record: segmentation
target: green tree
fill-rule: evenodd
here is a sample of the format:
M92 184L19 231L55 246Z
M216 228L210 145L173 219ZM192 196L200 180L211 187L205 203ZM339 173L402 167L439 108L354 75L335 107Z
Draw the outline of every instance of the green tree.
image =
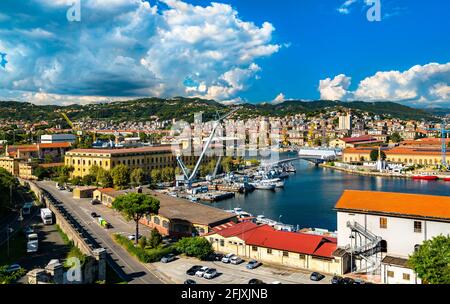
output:
M370 159L373 161L377 161L379 156L379 151L376 149L375 149L370 152ZM385 152L381 151L381 159L384 160L386 159L386 155Z
M150 174L151 176L151 183L154 184L155 184L161 181L161 171L158 169L153 169Z
M156 228L155 228L153 229L152 229L149 241L149 246L152 248L157 248L162 242L162 236Z
M134 220L136 227L136 236L135 240L137 246L138 243L139 227L139 221L145 216L158 213L160 206L159 200L149 195L137 193L131 193L119 196L113 201L112 207L123 215L129 220Z
M171 167L166 167L162 169L161 174L161 179L165 182L171 182L175 180L175 169Z
M450 235L445 236L441 235L426 241L409 257L408 263L424 282L432 284L450 284Z
M101 169L102 168L96 165L94 165L90 167L89 172L90 175L97 177L99 172Z
M60 184L64 184L68 182L70 177L70 175L74 170L74 168L69 166L61 166L63 167L59 167L57 172L58 172L57 182Z
M113 179L113 183L115 188L120 189L126 189L128 186L130 182L130 172L129 168L125 165L124 164L120 164L116 166L111 170L111 175Z
M43 180L45 178L49 178L51 175L51 170L50 170L46 168L40 167L42 166L38 166L34 169L33 173L38 179L39 180Z
M17 185L17 181L9 172L2 168L0 168L0 212L7 206L10 204L11 200L10 193L10 189L14 189Z
M103 187L104 188L108 188L113 186L113 179L110 172L109 171L102 168L100 168L97 173L96 177L97 183Z
M394 132L390 137L390 140L395 143L398 143L402 141L403 140L399 133L398 132Z
M186 254L187 256L196 257L204 261L210 254L214 252L211 243L206 239L202 237L191 237L189 238L184 238L179 241L175 245L175 247L178 252Z
M94 185L98 184L97 183L97 181L96 176L89 174L85 175L82 179L82 184L85 185L89 186Z
M139 168L137 168L133 170L130 175L131 184L134 186L139 186L143 185L144 181L144 173L143 169Z
M232 157L224 157L221 163L221 165L225 173L228 173L234 170L234 166L233 159Z
M145 249L145 248L147 245L147 238L144 236L141 237L143 238L140 238L138 242L139 242L139 246L141 249Z

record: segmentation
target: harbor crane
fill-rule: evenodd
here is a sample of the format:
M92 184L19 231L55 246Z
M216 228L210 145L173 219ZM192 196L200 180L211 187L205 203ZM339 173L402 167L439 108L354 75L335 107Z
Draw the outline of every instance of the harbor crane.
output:
M447 134L450 134L450 129L446 129L447 124L447 120L445 118L442 123L440 128L432 128L427 130L432 131L438 131L441 133L442 147L441 146L442 159L441 163L444 168L448 168L448 165L446 157L447 149Z
M182 160L182 155L177 155L176 159L183 173L185 179L184 182L188 189L190 189L193 181L195 178L202 162L205 155L210 145L214 138L216 130L220 126L221 122L231 116L242 108L239 107L234 109L230 112L220 117L215 121L210 135L209 136L197 162L192 172L189 172L189 169L187 168Z

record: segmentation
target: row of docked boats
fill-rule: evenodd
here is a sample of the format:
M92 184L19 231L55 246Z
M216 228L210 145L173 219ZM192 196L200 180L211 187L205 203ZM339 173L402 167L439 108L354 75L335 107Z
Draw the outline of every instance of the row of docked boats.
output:
M288 164L282 164L278 166L263 170L259 171L253 178L253 182L248 183L258 190L274 190L277 188L284 188L285 184L284 180L288 178L292 174L296 173L296 168L290 163Z

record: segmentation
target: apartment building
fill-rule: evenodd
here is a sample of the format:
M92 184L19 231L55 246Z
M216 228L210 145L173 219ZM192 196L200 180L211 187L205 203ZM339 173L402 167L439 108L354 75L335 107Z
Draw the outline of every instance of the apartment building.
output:
M337 203L335 207L337 214L338 247L345 250L351 254L350 271L360 273L371 273L379 275L382 283L393 284L397 283L406 284L420 283L421 281L408 265L408 258L423 242L439 235L450 235L450 197L412 194L365 191L346 190Z

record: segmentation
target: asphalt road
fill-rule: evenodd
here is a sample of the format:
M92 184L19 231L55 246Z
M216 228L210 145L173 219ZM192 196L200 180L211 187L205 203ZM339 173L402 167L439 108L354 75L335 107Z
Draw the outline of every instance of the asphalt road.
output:
M55 198L62 202L67 210L94 238L102 247L106 249L113 262L111 267L118 269L121 274L121 277L131 284L157 284L166 283L169 281L155 270L140 262L130 255L121 246L114 242L109 231L101 227L90 215L90 213L79 200L73 199L71 193L64 191L57 190L53 182L42 181L37 183L40 187L46 190Z

